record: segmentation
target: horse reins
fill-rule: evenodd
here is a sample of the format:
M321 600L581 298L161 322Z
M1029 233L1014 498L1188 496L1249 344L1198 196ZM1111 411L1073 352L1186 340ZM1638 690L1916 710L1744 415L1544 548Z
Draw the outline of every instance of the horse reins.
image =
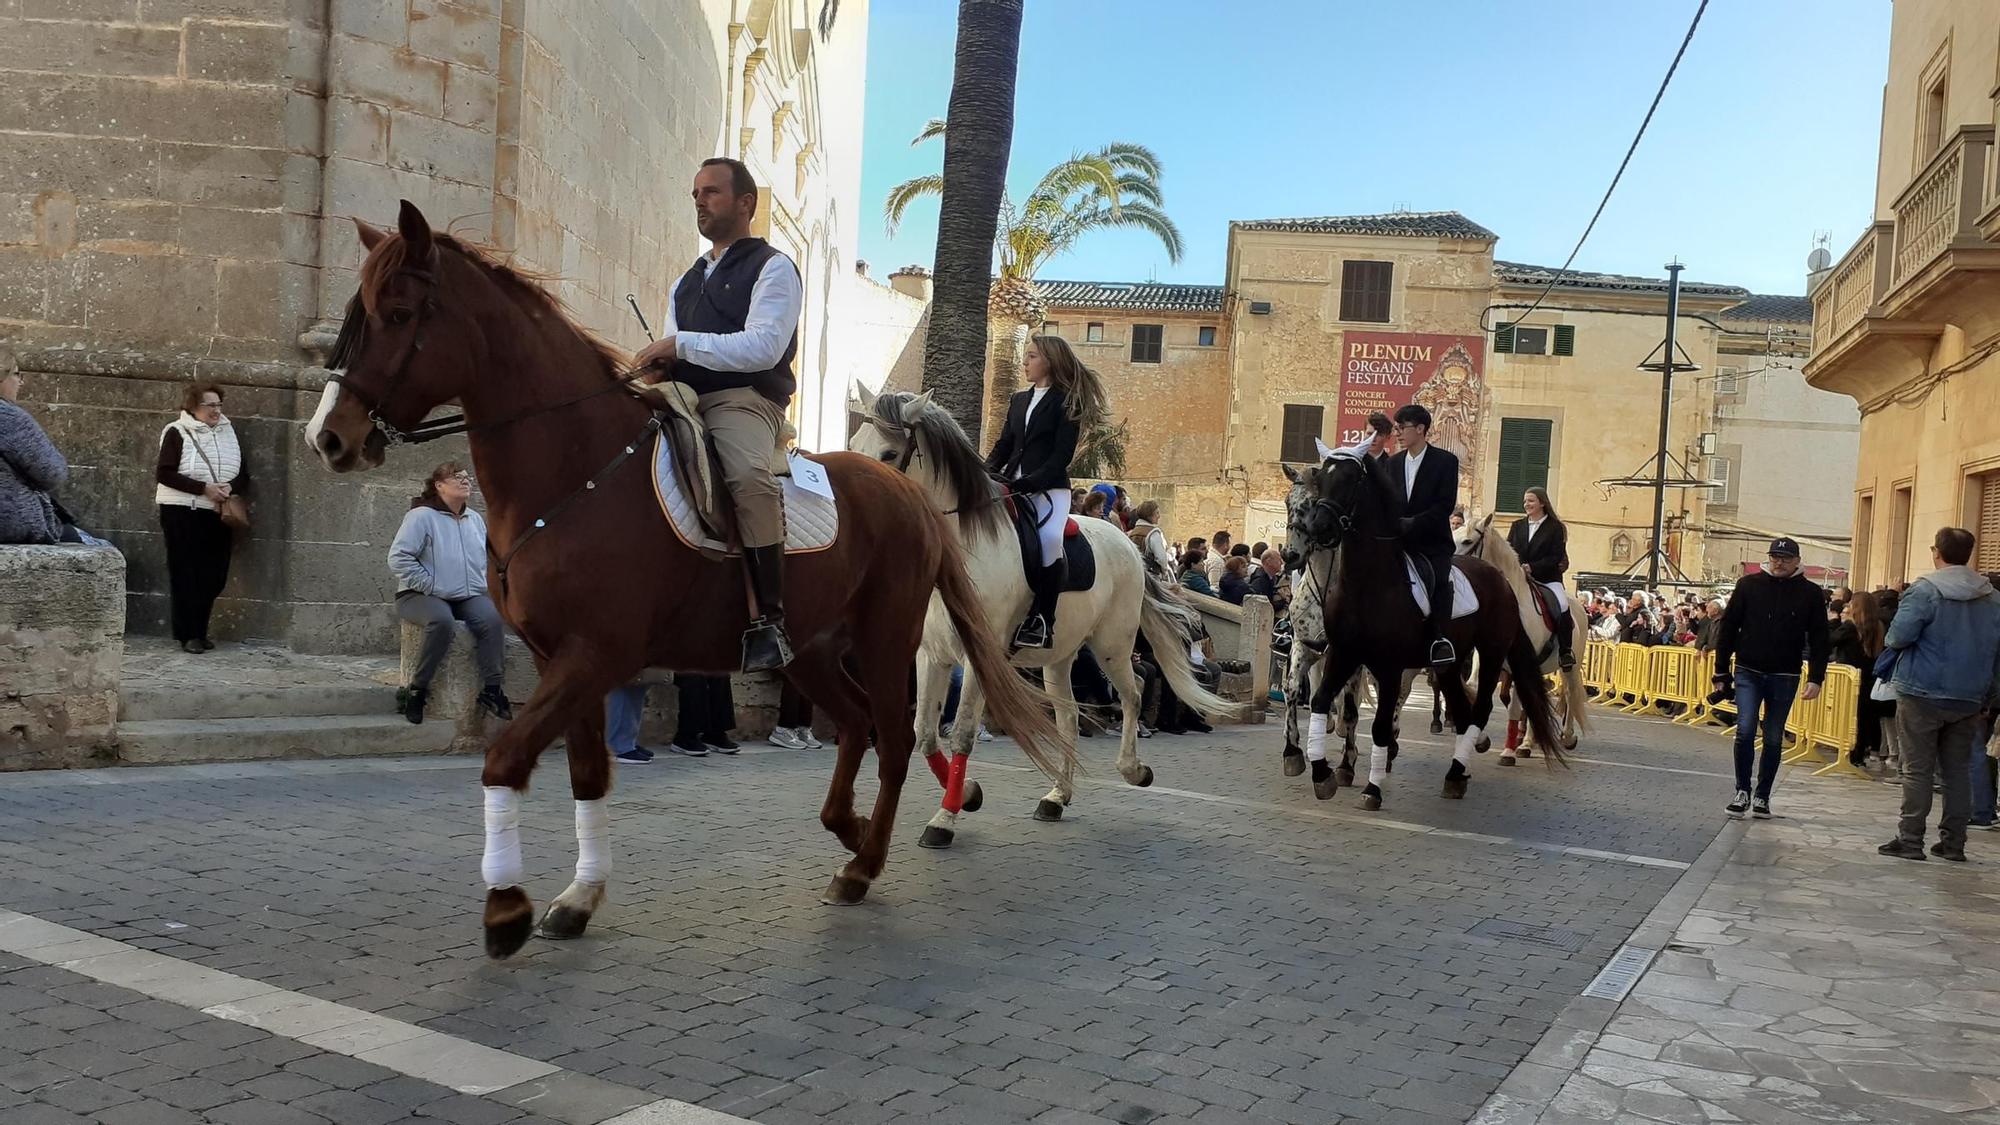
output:
M921 454L918 437L914 427L889 420L872 413L853 412L867 423L896 434L903 444L895 460L888 462L900 473L907 475L912 464ZM964 504L944 511L942 515L951 515L1005 501L1017 495L1010 489L1002 485L997 493L969 505Z

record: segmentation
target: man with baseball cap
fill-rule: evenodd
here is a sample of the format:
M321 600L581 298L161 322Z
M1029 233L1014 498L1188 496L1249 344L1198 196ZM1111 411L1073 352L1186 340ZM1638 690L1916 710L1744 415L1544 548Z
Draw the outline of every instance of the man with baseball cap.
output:
M1735 746L1736 792L1726 811L1735 818L1750 810L1758 820L1771 817L1770 798L1783 753L1784 728L1799 686L1802 652L1807 666L1803 699L1816 699L1823 683L1829 654L1828 625L1823 591L1802 574L1798 544L1787 536L1771 542L1765 571L1745 575L1737 582L1717 630L1714 668L1718 689L1733 685L1737 715ZM1760 721L1764 742L1753 794L1751 773Z

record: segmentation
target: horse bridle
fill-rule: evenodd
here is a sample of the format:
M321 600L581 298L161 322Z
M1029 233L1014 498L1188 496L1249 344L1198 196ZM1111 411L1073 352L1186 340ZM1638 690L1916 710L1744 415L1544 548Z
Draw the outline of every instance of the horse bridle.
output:
M902 445L895 460L886 462L890 464L900 473L907 474L910 466L920 454L918 437L914 427L883 418L873 413L855 412L863 421L900 438Z

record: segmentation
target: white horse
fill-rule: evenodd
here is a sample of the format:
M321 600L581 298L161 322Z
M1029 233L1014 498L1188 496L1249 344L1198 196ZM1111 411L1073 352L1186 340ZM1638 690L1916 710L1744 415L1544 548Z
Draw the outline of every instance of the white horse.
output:
M1560 668L1560 651L1531 594L1528 573L1504 535L1493 533L1494 516L1490 513L1477 522L1469 522L1454 534L1458 553L1478 557L1494 566L1509 582L1519 603L1522 625L1539 658L1542 673L1557 675L1557 691L1553 694L1560 725L1561 750L1573 750L1588 727L1586 699L1580 660L1566 671ZM1524 728L1521 707L1509 684L1503 684L1502 693L1508 702L1509 738L1501 756L1501 765L1514 766L1517 755L1516 740ZM1574 651L1580 657L1585 650L1587 632L1582 613L1570 612ZM1526 757L1531 738L1521 744L1519 754Z
M1079 649L1087 643L1118 693L1123 718L1117 769L1128 784L1151 786L1153 770L1141 762L1136 749L1141 687L1132 659L1136 637L1142 629L1164 680L1182 701L1210 718L1237 718L1241 708L1205 689L1195 677L1188 653L1199 615L1147 568L1137 548L1120 529L1103 519L1076 517L1079 531L1094 553L1096 572L1091 587L1059 596L1052 647L1017 650L1011 660L1019 668L1040 668L1063 738L1076 745L1078 716L1070 675ZM849 441L849 448L895 465L926 489L941 512L954 515L969 571L989 620L1010 627L1024 618L1032 601L1020 544L981 456L948 412L931 402L929 394L885 393L867 402L856 389L849 411L863 421ZM984 706L982 689L967 670L953 726L949 764L939 747L939 720L953 665L964 663L958 638L934 596L917 662L916 746L946 789L943 804L918 842L924 847L949 847L959 810L975 810L984 799L975 782L966 789L965 772ZM1036 820L1057 821L1074 796L1073 775L1066 770L1035 808Z

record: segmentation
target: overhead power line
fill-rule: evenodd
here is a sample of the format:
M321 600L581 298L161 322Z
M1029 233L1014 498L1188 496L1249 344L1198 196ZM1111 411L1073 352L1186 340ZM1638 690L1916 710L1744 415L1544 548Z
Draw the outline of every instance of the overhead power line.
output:
M1517 326L1536 310L1553 289L1568 272L1606 207L1647 129L1696 31L1709 0L1700 0L1700 4L1674 57L1638 129L1595 211L1566 260L1526 311L1505 327Z

